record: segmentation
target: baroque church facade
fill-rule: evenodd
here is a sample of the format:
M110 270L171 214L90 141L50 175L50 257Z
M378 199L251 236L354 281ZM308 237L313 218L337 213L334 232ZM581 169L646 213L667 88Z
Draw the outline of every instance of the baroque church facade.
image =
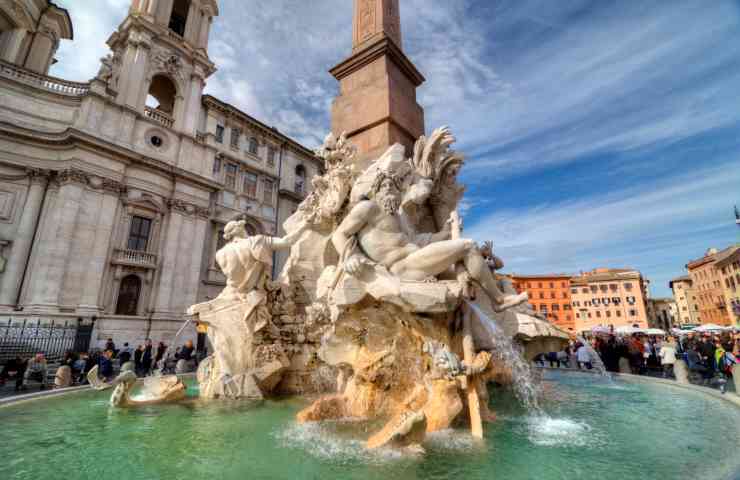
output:
M214 259L222 243L222 229L228 220L244 219L251 234L283 235L281 225L310 191L312 178L324 168L312 151L230 104L203 93L206 79L217 71L208 54L209 31L218 12L217 0L133 0L128 15L107 41L112 53L102 60L98 75L88 83L76 83L47 75L60 41L74 39L70 14L49 0L12 0L0 2L0 248L0 319L93 322L93 348L112 336L117 343L141 344L145 338L168 343L183 324L186 307L216 297L226 282ZM196 336L196 329L191 325L177 343ZM274 261L278 273L286 254Z

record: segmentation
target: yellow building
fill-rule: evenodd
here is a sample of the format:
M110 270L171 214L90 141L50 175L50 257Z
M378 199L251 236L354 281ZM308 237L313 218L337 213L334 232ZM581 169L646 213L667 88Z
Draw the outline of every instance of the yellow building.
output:
M720 276L723 289L726 311L731 324L740 324L740 246L731 247L731 252L716 262L716 267Z
M616 327L630 325L637 325L642 328L648 328L648 320L646 304L648 282L639 271L628 269L612 269L600 268L582 274L571 279L571 298L575 319L576 331L581 332L599 325Z
M730 325L734 323L730 315L730 311L726 297L726 289L723 282L728 276L723 277L721 268L718 268L718 262L725 266L725 261L736 253L740 246L733 246L720 251L713 248L709 249L702 258L690 261L686 266L696 293L699 309L698 322L704 324L712 323L720 325Z
M676 303L677 308L676 321L679 325L694 324L699 323L698 319L699 311L697 296L690 277L687 275L673 279L668 283L673 293L673 297Z

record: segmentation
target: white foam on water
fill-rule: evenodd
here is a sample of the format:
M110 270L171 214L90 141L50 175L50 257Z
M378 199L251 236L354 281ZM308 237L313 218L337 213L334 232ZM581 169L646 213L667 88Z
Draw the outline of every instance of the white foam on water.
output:
M439 431L433 432L427 434L424 442L424 446L439 451L466 452L470 452L481 446L481 442L477 440L471 435L469 430L444 429Z
M592 433L592 429L587 423L574 420L567 418L553 418L545 415L528 417L524 424L528 438L534 444L538 446L577 447L583 447L592 444L594 440Z
M389 448L381 448L373 450L367 450L365 441L360 439L343 437L320 423L311 423L300 424L293 423L274 434L283 447L293 448L302 450L317 458L336 461L360 461L366 463L385 463L407 457L402 452Z

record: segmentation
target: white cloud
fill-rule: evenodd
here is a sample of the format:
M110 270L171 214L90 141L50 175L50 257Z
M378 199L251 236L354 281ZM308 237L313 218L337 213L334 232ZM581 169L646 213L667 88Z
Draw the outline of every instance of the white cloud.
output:
M740 168L740 156L719 165L701 169L663 181L657 179L648 185L616 191L597 193L575 200L563 200L520 209L509 209L482 216L476 223L467 229L467 233L478 241L493 240L498 253L504 258L508 268L524 273L540 273L544 271L558 271L575 272L601 266L623 267L628 266L641 269L664 293L670 278L681 274L683 265L690 259L700 257L709 246L723 247L733 241L736 229L730 208L740 201Z

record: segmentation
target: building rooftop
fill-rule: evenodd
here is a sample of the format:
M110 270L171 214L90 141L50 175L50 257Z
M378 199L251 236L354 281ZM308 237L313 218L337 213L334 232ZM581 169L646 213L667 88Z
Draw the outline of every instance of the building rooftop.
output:
M532 278L536 279L541 278L560 278L569 279L573 277L573 274L565 273L555 273L533 274L527 274L511 273L507 275L513 278L520 279L528 279Z
M669 283L669 288L673 289L673 284L676 283L686 282L693 283L692 279L688 275L684 275L670 280Z
M687 270L697 268L709 262L721 262L734 254L740 248L740 244L736 244L719 251L714 248L708 249L704 256L701 258L689 261L686 265Z
M571 280L572 284L577 285L585 285L593 282L616 281L628 279L639 279L642 277L640 272L635 270L626 270L622 271L615 271L608 273L590 274L573 277Z

